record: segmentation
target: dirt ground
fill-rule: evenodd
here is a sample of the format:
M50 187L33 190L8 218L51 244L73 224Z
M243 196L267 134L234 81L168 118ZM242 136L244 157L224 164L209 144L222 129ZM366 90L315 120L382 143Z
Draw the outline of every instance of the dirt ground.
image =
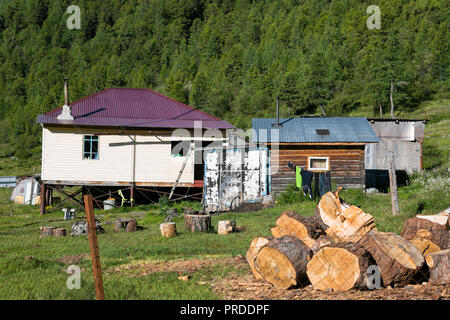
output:
M225 278L199 282L202 285L209 283L212 291L223 299L228 300L381 300L450 300L450 285L430 285L426 283L414 285L410 285L400 288L384 288L376 290L369 290L365 291L351 290L340 293L328 293L314 290L311 285L301 288L286 290L274 288L272 285L262 280L255 280L247 263L245 257L240 256L233 258L211 259L198 259L182 261L178 261L146 263L105 270L105 274L120 273L125 273L131 276L144 276L152 273L163 272L176 272L185 278L191 273L206 268L214 267L214 265L230 265L235 267L237 271L244 271L244 275L232 272Z

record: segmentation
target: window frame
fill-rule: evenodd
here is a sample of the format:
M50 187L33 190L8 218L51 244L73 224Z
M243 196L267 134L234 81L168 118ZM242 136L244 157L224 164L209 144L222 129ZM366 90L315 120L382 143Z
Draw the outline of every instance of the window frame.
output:
M330 157L324 157L308 156L307 161L307 170L310 171L330 171ZM326 161L326 168L311 168L311 164L310 161L313 160L323 160L325 159Z
M98 135L83 135L82 140L82 160L99 160L100 138ZM93 152L92 149L92 142L96 140L94 140L91 138L96 137L97 147L97 152ZM90 151L86 151L85 149L86 139L88 137L90 137ZM85 155L86 153L90 154L91 157L90 158L86 158ZM92 157L93 154L97 154L97 157L95 158Z
M171 140L171 157L174 158L183 158L187 156L188 151L191 146L191 141L189 140ZM181 150L183 153L182 155L178 154L174 154L173 151L174 147L178 145L180 143L186 143L186 148L183 146Z

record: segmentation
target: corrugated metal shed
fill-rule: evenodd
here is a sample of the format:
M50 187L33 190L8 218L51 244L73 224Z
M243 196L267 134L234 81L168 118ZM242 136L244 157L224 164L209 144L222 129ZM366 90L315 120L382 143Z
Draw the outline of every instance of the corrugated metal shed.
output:
M17 180L15 176L3 176L1 177L0 178L0 188L6 188L15 187L16 185L16 180Z
M272 126L276 122L276 118L256 118L252 119L252 127L257 133L252 138L252 142L267 143L273 142L290 143L375 143L380 141L371 126L365 117L318 117L316 118L280 118L279 122L281 126L278 129L279 138L277 140L277 127Z
M57 116L61 114L62 108L58 108L43 115L38 115L38 123L49 124L56 124L82 126L113 126L163 128L194 128L194 121L202 121L203 128L213 128L222 129L235 128L231 124L215 117L158 93L148 89L114 88L110 88L79 100L71 103L73 121L67 121L58 120Z

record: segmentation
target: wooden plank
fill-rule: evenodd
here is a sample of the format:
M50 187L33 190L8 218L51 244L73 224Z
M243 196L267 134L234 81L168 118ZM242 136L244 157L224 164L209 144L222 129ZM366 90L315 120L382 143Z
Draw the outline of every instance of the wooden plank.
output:
M392 151L390 152L389 153L389 157L388 168L389 172L390 188L391 194L392 210L392 214L395 216L399 214L399 207L397 189L397 185L395 169L394 164L394 156Z
M88 181L66 180L42 180L46 184L66 186L131 186L134 184L130 181L131 182L115 181L117 182L111 181ZM173 183L167 182L136 182L133 186L146 187L169 187L173 186ZM183 183L179 182L178 185L180 187L193 187L195 183Z
M90 194L88 195L84 195L84 200L87 217L87 223L88 233L90 245L94 279L96 298L98 300L104 300L104 291L102 277L100 261L98 244L93 204L93 198Z

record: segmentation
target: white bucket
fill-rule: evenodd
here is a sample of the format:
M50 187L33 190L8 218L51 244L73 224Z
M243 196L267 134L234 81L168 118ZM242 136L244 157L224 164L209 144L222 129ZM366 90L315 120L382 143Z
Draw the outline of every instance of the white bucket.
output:
M110 210L115 208L115 199L113 198L114 199L109 199L104 201L104 210Z

